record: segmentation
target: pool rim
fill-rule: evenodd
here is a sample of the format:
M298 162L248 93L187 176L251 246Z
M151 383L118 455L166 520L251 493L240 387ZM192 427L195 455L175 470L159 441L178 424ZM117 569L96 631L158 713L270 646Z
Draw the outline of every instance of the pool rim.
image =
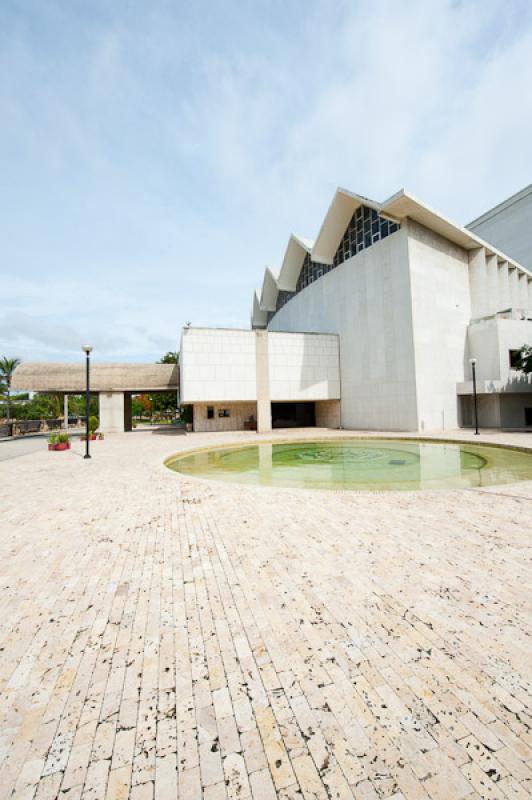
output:
M528 447L521 445L485 442L482 438L477 442L469 439L426 436L384 435L380 433L372 433L325 436L322 433L319 437L306 436L294 439L289 437L272 438L265 433L265 438L258 438L254 441L238 441L188 448L175 452L164 459L161 466L183 479L201 482L212 486L213 484L248 488L258 490L292 491L303 492L341 492L364 493L371 495L378 493L399 493L438 492L489 491L501 486L515 486L532 481L532 479L518 480L506 483L492 484L485 486L429 488L423 489L418 488L398 489L341 488L327 489L319 487L296 487L239 483L238 481L224 481L185 473L169 468L168 463L177 458L189 456L195 453L255 446L259 444L292 444L309 442L326 443L333 441L365 440L388 441L482 446L516 451L532 455L532 445Z

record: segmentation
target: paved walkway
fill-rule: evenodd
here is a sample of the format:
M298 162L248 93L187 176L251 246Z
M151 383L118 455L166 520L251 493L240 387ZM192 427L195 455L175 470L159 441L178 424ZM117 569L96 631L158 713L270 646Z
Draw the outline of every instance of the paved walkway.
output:
M532 796L532 746L529 679L531 666L529 544L532 521L532 483L456 492L390 493L309 492L208 483L180 477L162 467L162 458L181 448L237 439L256 441L256 434L174 436L166 431L118 435L92 444L93 460L83 461L81 442L68 453L39 452L0 464L1 538L0 797L85 799L292 800L431 798L435 800L526 798ZM487 436L494 441L529 442L526 434Z

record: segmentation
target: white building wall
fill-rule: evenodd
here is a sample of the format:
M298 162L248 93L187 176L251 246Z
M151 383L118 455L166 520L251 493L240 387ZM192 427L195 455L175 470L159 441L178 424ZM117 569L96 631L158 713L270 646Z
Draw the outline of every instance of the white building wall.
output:
M495 317L479 320L471 323L468 329L464 381L472 381L472 373L469 358L477 358L476 369L477 381L492 380L501 380L501 363L497 322Z
M342 425L346 428L392 430L417 430L417 419L407 230L401 229L350 259L304 289L287 303L270 321L269 331L309 331L338 333L340 337L340 353Z
M206 404L236 402L257 402L257 368L262 369L269 391L269 401L295 401L340 399L339 341L336 335L304 333L272 333L259 331L195 328L183 329L180 360L181 403ZM257 362L257 337L267 337L266 357L262 365Z
M499 317L492 317L471 323L468 330L468 357L475 357L477 361L476 365L479 423L481 427L523 427L525 423L525 408L532 408L532 377L510 367L510 350L521 350L524 344L532 344L532 321ZM468 364L464 383L458 386L463 405L466 410L464 424L472 424L472 397L473 389L471 369Z
M476 375L479 382L495 382L497 390L509 391L513 389L528 391L528 385L532 385L522 372L510 367L510 350L519 350L525 345L532 345L532 321L495 316L488 319L481 320L471 323L468 329L468 341L467 356L477 358ZM472 377L469 366L466 367L465 381L471 381Z
M340 398L340 378L338 337L336 335L285 333L270 332L268 336L269 358L270 399L273 401L327 400Z
M464 380L464 354L467 336L467 330L471 315L470 293L469 257L466 251L431 231L413 222L408 222L414 346L415 358L418 422L420 430L438 430L457 427L459 419L456 383ZM482 264L485 268L485 260L482 253Z
M256 364L255 335L253 331L207 328L190 328L183 329L180 360L181 399L183 403L222 401L256 401Z
M521 382L525 379L523 373L516 371L510 367L510 363L509 354L510 350L519 350L525 345L532 346L532 321L514 319L496 318L499 347L498 349L500 370L499 374L502 381L514 383L518 378Z
M251 429L246 425L252 417L256 422L257 414L256 402L246 402L244 403L225 403L213 406L214 416L209 419L208 412L209 404L194 404L193 409L193 428L195 432L208 432L229 431ZM228 412L229 416L220 416L220 411Z

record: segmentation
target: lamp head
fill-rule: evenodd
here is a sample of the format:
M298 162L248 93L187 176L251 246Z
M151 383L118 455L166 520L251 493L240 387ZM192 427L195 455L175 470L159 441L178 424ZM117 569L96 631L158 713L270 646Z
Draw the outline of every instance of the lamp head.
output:
M475 358L470 358L469 361L472 367L476 365L477 361L477 359Z
M93 349L94 348L90 345L87 344L82 346L82 351L83 351L87 354L89 354Z

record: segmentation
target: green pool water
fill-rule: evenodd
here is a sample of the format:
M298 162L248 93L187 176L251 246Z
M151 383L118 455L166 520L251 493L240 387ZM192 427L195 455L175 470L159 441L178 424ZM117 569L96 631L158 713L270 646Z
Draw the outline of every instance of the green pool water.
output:
M470 444L366 438L319 441L265 443L197 451L180 456L174 456L166 462L170 469L188 475L207 479L255 485L316 489L410 490L479 487L532 479L532 453L507 448Z

